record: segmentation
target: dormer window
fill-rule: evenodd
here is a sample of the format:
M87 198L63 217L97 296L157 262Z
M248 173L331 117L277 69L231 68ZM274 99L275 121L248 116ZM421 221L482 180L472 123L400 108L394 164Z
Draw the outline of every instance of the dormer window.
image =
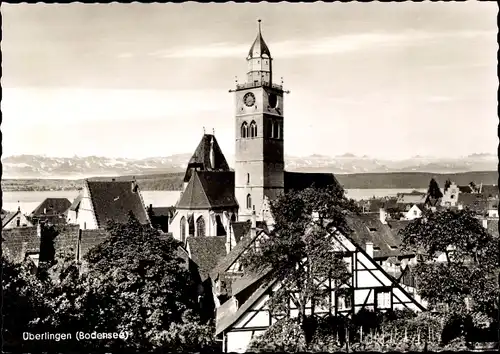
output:
M373 227L370 227L369 230L370 232L374 232L378 230L377 229Z

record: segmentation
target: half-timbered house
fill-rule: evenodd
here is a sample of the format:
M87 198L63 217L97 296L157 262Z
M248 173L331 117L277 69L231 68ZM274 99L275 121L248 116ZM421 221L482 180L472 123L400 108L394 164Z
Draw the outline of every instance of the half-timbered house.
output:
M272 313L268 305L269 299L273 292L280 288L280 281L276 279L270 281L264 272L259 274L244 273L239 262L246 250L268 234L266 230L257 228L254 223L255 231L241 241L228 255L214 271L220 274L211 274L216 283L214 289L222 289L221 283L230 276L230 298L221 304L217 310L216 323L216 335L223 340L224 352L244 352L253 337L263 332L283 316L298 317L298 310L294 301L290 300L286 313ZM376 311L383 311L408 308L414 311L422 311L426 308L400 285L395 277L391 275L379 264L374 259L374 241L368 240L354 228L352 235L347 236L339 234L333 236L332 250L342 252L351 276L347 283L339 284L333 279L317 279L317 283L329 293L326 305L306 306L306 315L322 316L335 315L349 316L363 309L370 309ZM359 242L366 239L364 245ZM289 296L296 296L292 292Z

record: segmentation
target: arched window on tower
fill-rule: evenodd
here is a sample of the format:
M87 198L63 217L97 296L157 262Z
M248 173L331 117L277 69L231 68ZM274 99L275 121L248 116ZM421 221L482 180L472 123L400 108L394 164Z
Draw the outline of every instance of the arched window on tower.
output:
M248 194L246 200L246 207L247 209L251 209L252 207L252 203L251 196L252 195Z
M180 221L180 230L181 242L184 243L186 239L186 218L183 216Z
M283 126L283 122L280 122L279 125L279 139L284 139Z
M257 137L257 125L255 121L252 121L250 124L250 137Z
M266 136L270 138L273 138L273 122L272 120L268 120L267 125L267 132Z
M248 136L248 126L246 122L243 122L242 126L241 127L241 137L243 138L247 138Z
M247 173L247 184L250 184L250 175L251 174Z
M197 219L196 224L196 235L197 237L201 237L205 236L205 222L203 216L201 216Z

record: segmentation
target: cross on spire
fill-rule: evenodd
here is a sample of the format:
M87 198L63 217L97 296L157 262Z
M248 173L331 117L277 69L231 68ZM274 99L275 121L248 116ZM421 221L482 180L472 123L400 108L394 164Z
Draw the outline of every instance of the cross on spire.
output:
M261 33L261 19L258 19L258 25L259 33Z

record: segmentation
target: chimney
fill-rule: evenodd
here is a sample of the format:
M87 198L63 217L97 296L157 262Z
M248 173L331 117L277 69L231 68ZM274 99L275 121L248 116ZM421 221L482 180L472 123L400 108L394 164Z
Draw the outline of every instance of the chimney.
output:
M369 257L372 258L373 258L374 251L374 247L373 242L369 241L365 243L365 250Z
M134 179L131 183L131 188L133 193L135 193L137 190L137 185Z
M379 210L380 220L382 224L387 224L387 214L384 208L380 208Z
M487 220L486 218L482 220L482 224L485 229L487 229L488 225L488 218Z

